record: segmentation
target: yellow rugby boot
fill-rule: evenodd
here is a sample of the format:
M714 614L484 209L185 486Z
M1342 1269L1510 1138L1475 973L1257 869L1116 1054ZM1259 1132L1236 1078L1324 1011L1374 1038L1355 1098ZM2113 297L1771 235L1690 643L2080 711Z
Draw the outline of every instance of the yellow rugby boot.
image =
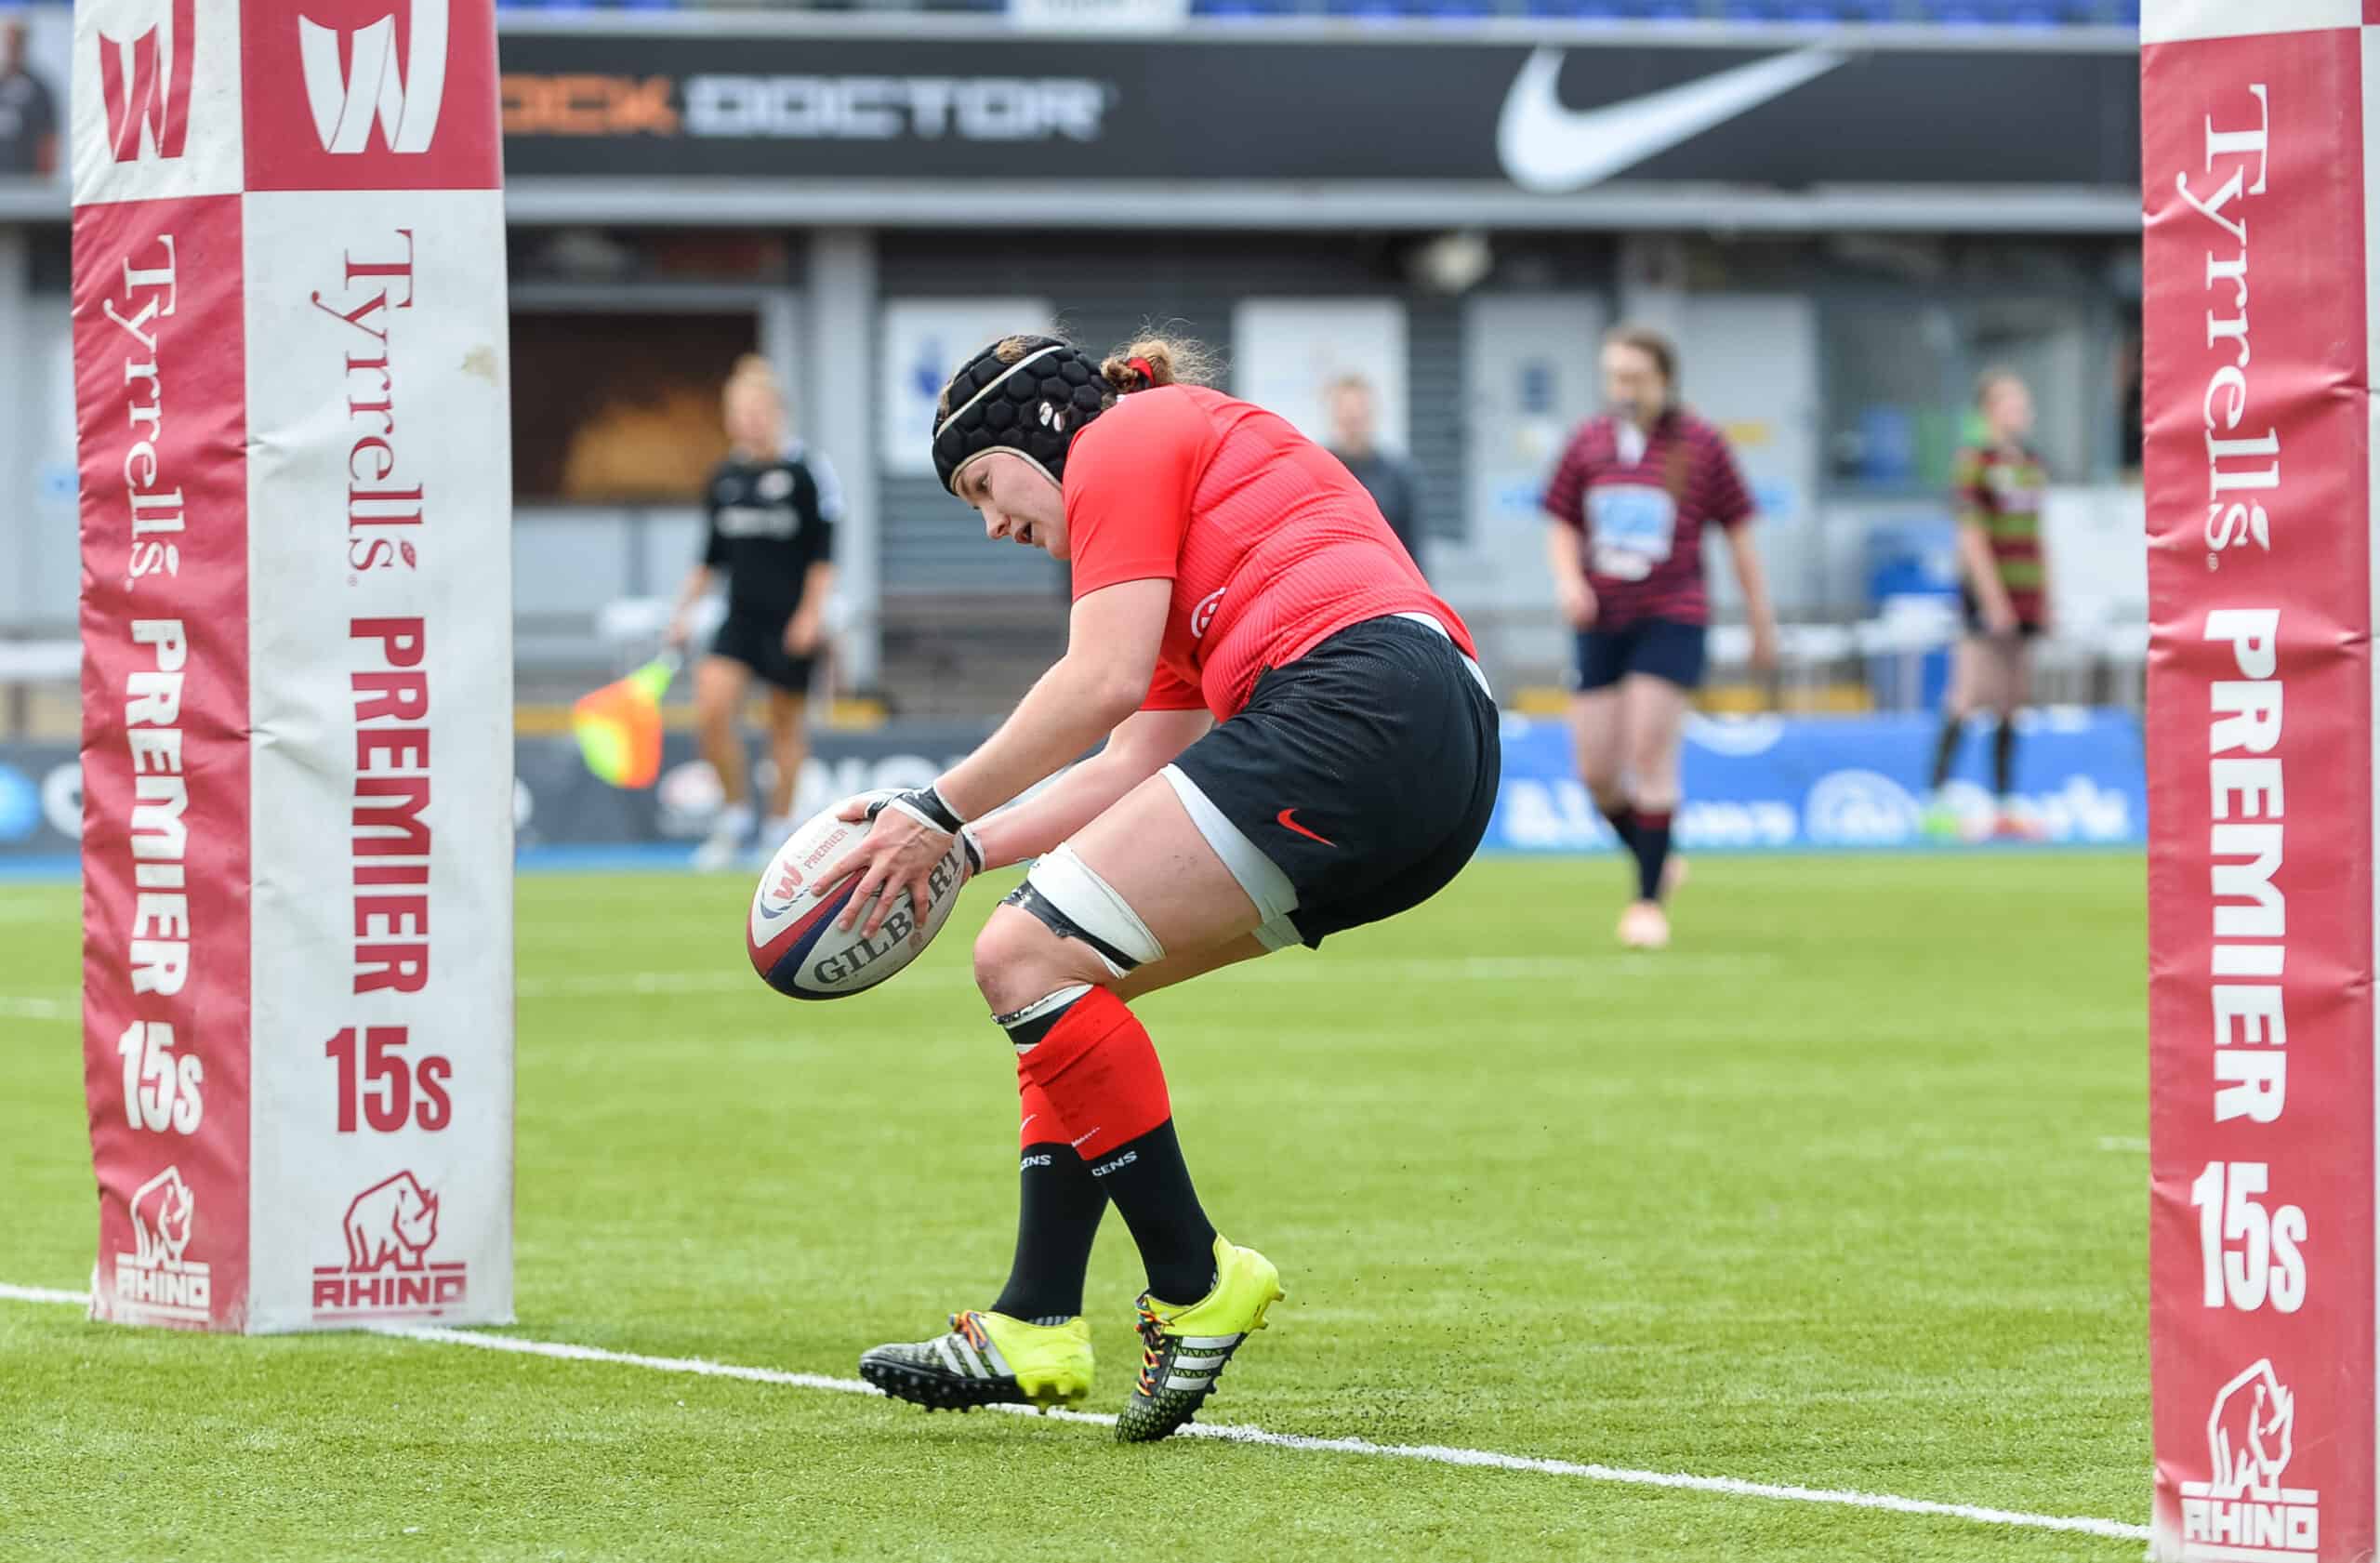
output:
M1130 1400L1117 1421L1117 1441L1135 1442L1160 1440L1192 1420L1210 1394L1223 1370L1249 1333L1265 1327L1267 1308L1286 1296L1274 1263L1253 1250L1233 1245L1219 1235L1214 1243L1217 1282L1206 1297L1187 1305L1170 1305L1142 1293L1137 1326L1144 1346L1142 1370Z
M975 1406L1000 1403L1032 1404L1043 1411L1081 1403L1091 1392L1094 1359L1087 1320L1078 1315L1059 1325L1040 1325L996 1312L972 1310L950 1316L951 1331L923 1343L882 1344L862 1355L860 1375L887 1395L932 1409L972 1410Z

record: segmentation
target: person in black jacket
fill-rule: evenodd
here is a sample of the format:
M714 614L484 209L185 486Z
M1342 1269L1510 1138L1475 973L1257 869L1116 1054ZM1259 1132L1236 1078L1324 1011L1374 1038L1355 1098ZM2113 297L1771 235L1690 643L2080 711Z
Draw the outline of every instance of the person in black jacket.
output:
M1410 461L1381 448L1377 443L1377 397L1368 379L1351 373L1330 383L1328 404L1333 431L1329 448L1366 489L1417 566L1423 564L1419 478Z
M840 487L828 463L787 439L784 392L765 359L751 353L737 362L722 396L731 455L711 474L705 497L708 524L703 554L681 591L668 637L671 646L683 646L690 638L690 611L721 571L727 577L728 613L695 672L695 702L702 749L720 777L724 805L713 830L694 855L696 868L725 868L747 844L756 823L738 716L755 677L769 686L769 728L776 774L758 851L770 854L794 828L789 814L807 749L803 721L807 694L833 580L832 534L843 510Z

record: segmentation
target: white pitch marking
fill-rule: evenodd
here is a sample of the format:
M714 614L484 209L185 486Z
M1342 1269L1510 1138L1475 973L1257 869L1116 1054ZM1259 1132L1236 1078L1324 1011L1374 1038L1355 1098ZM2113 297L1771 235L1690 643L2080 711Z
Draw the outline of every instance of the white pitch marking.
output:
M2148 1542L2149 1527L2088 1517L2049 1516L1874 1493L1633 1469L1442 1446L1378 1444L1360 1438L1326 1438L1278 1433L1250 1425L1191 1424L1175 1435L1310 1452L1329 1452L1567 1477L1607 1483L1852 1507L2014 1528L2086 1534L2114 1540ZM666 1358L445 1328L389 1326L373 1331L392 1338L560 1359L635 1367L662 1371L880 1397L881 1392L864 1382L684 1358ZM87 1305L86 1294L0 1284L0 1300ZM1061 1420L1112 1427L1116 1416L1060 1410L1047 1413ZM1030 1406L1000 1405L989 1409L1023 1415L1038 1414Z
M569 978L536 978L516 980L516 999L599 998L633 994L761 993L768 991L756 974L737 970L707 970L693 972L651 972Z
M59 1021L79 1020L80 1012L78 1002L69 1000L57 1000L26 996L17 997L0 995L0 1018Z
M1494 982L1586 982L1605 979L1702 978L1759 975L1778 969L1775 959L1760 956L1697 956L1670 954L1658 957L1444 957L1407 960L1353 960L1260 961L1236 966L1218 983L1359 984L1395 979ZM519 1000L588 999L646 994L760 994L767 990L758 978L737 968L519 979L514 991ZM903 975L902 990L973 986L970 974L953 968Z
M2098 1137L2096 1147L2102 1151L2144 1154L2149 1150L2149 1143L2145 1137L2130 1136L2103 1136Z

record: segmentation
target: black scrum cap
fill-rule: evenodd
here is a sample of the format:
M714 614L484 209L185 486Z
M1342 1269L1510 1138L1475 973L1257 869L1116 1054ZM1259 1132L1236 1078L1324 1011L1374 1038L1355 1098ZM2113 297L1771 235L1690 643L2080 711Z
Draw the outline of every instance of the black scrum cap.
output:
M1057 338L1029 336L1014 338L1025 350L1013 363L1003 363L998 354L998 342L985 348L953 376L945 394L952 411L933 430L932 452L936 471L945 488L954 493L959 472L973 459L993 449L1010 449L1032 462L1054 482L1062 483L1065 454L1074 435L1103 410L1108 392L1096 363L1081 351Z

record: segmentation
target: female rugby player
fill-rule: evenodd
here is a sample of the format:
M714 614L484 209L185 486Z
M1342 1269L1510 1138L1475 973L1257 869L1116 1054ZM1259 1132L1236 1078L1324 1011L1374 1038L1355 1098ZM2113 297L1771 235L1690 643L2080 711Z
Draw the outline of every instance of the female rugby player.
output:
M2012 371L1993 368L1979 378L1976 400L1986 439L1959 452L1952 467L1965 633L1959 645L1936 751L1927 828L1937 833L1956 831L1956 822L1941 801L1968 716L1986 709L1998 715L1993 752L1994 796L2000 802L1997 834L2018 837L2036 833L2032 822L2012 808L2016 737L2016 717L2030 694L2031 643L2050 627L2048 563L2041 528L2046 476L2041 457L2026 444L2034 425L2033 406L2027 384Z
M887 1393L928 1406L1078 1402L1089 1395L1093 1361L1081 1295L1094 1231L1112 1199L1141 1251L1148 1284L1138 1304L1144 1363L1117 1432L1127 1442L1161 1438L1192 1418L1241 1341L1282 1293L1272 1262L1219 1236L1201 1205L1176 1135L1157 1055L1130 1000L1200 974L1403 912L1442 889L1471 857L1490 821L1500 773L1499 719L1463 621L1432 592L1365 491L1341 464L1276 415L1204 387L1194 349L1152 338L1102 363L1052 338L1018 335L995 343L960 368L943 392L932 450L945 486L981 512L987 538L1039 548L1072 566L1068 649L992 737L932 785L877 806L846 927L879 888L928 904L926 876L961 833L975 868L1038 859L1023 884L996 908L973 947L976 981L1017 1053L1023 1156L1020 1229L1010 1279L991 1306L952 1316L949 1334L866 1352L860 1371ZM1026 803L990 814L1105 739L1104 748Z
M1702 550L1703 529L1715 524L1726 534L1752 630L1752 663L1764 669L1776 665L1777 631L1761 563L1748 528L1754 509L1723 434L1676 404L1677 354L1666 338L1643 328L1620 327L1606 337L1600 360L1608 412L1585 423L1572 438L1545 492L1549 562L1562 612L1577 635L1571 722L1582 780L1634 862L1637 894L1619 922L1619 938L1631 947L1659 948L1669 942L1669 923L1662 907L1673 817L1680 801L1679 752L1687 701L1705 675L1708 605Z
M786 441L786 398L774 372L759 354L738 360L721 397L731 454L712 473L706 491L707 526L703 555L683 584L667 638L673 649L687 643L692 608L721 570L727 573L729 609L695 674L694 700L701 747L721 783L724 808L692 860L697 869L723 868L745 848L755 824L738 718L754 678L769 685L768 722L776 775L758 847L765 856L792 831L791 804L806 753L805 706L833 579L832 534L842 509L839 483L826 461Z

